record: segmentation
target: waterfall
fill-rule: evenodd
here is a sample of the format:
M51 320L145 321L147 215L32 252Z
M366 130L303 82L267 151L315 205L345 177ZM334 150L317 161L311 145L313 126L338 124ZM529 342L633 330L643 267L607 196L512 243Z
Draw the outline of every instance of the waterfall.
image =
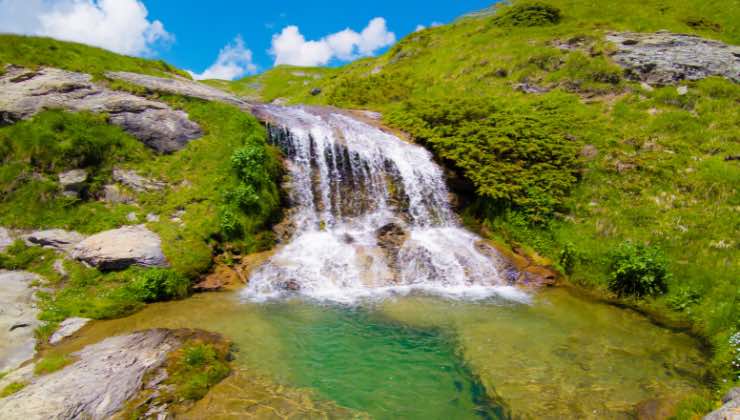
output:
M254 112L267 123L271 142L284 152L290 177L288 189L292 208L291 221L295 230L292 239L251 275L245 296L253 300L265 300L297 294L316 299L340 302L353 302L358 299L408 293L416 291L460 298L483 298L495 295L526 301L526 294L508 285L502 262L496 251L475 235L461 228L451 207L443 172L424 148L407 142L372 125L334 109L314 107L285 107L261 105Z

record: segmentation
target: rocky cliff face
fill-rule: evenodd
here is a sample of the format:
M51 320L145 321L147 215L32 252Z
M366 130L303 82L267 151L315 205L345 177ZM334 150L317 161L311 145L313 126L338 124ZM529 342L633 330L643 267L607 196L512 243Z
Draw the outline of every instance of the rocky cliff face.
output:
M48 109L63 109L73 111L88 111L108 114L109 122L119 126L152 148L163 153L169 153L182 149L190 141L202 136L202 131L198 125L189 119L185 112L174 109L163 103L150 100L125 92L111 90L94 83L90 75L51 68L32 70L20 67L8 66L4 75L0 76L0 124L8 124L29 118L38 113Z
M607 35L607 40L615 44L618 49L613 57L616 62L627 69L629 77L651 84L663 85L675 83L682 80L697 80L711 76L723 76L735 82L740 82L740 47L727 44L690 35L678 34L663 31L655 33L614 33Z

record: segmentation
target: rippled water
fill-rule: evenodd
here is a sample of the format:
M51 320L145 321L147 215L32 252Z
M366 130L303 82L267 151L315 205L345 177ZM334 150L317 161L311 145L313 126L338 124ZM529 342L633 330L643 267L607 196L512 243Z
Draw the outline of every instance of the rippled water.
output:
M238 348L236 363L246 374L260 379L239 383L250 406L233 406L234 391L228 394L217 393L209 403L208 412L224 414L213 418L239 418L240 410L252 410L255 400L266 406L274 404L294 410L315 409L322 400L373 418L463 419L529 416L535 418L631 418L636 404L644 400L668 396L674 398L703 389L704 357L691 337L660 328L635 313L579 298L562 289L548 289L533 297L530 305L495 299L474 302L449 300L426 296L409 296L356 306L326 305L294 300L263 304L242 302L237 292L199 295L184 301L150 305L141 312L125 319L97 322L84 330L81 339L65 344L65 352L115 334L151 327L178 327L201 328L219 332L232 339ZM273 384L270 393L263 390L265 381ZM276 403L275 394L284 396ZM345 412L335 418L348 418Z

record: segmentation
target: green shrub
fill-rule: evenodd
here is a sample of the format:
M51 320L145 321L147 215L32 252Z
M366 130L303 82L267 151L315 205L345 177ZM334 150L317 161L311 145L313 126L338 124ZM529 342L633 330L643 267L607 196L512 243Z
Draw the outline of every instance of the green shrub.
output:
M560 9L545 3L539 2L528 2L526 3L518 3L510 7L505 9L493 19L494 23L501 26L519 26L526 27L551 25L559 23L562 17Z
M230 373L230 369L226 361L227 351L216 348L210 344L195 342L186 345L182 351L182 358L171 367L171 380L177 387L176 393L182 398L188 400L197 400L203 397L213 385L219 382Z
M234 190L228 193L228 199L242 209L248 212L258 207L260 201L260 197L253 186L249 184L241 184Z
M580 163L578 157L578 143L570 138L562 126L562 119L551 114L552 105L546 102L520 109L515 106L503 106L487 98L465 98L463 99L423 100L410 102L389 114L388 119L394 125L410 133L418 140L429 145L437 155L458 169L473 183L479 195L496 203L499 207L520 209L534 225L546 222L558 208L576 181Z
M144 302L152 302L169 300L183 298L187 296L190 288L190 281L185 277L172 270L164 269L153 269L143 272L130 283L129 288L137 298Z
M614 252L612 256L611 273L609 284L609 289L621 296L634 296L638 297L659 295L667 292L667 281L670 277L665 257L659 248L640 244L636 245L629 241L621 244Z
M243 234L243 227L240 222L238 218L232 210L226 207L223 207L220 213L220 229L225 238L230 239L235 239L240 238Z

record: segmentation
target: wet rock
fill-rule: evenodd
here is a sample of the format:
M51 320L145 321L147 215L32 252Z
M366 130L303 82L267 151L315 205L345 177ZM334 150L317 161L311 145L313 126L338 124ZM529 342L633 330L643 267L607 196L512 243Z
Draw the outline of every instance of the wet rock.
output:
M723 401L724 405L720 408L710 413L704 417L704 420L735 420L740 419L740 387L736 387L731 390L724 396Z
M72 356L79 360L59 371L36 378L24 388L11 396L0 400L0 412L8 418L70 419L75 418L106 419L122 409L125 403L135 396L142 387L143 379L146 373L161 366L165 361L168 354L179 347L182 340L171 330L158 329L138 332L128 335L109 338L97 344L86 347Z
M169 153L182 149L189 141L202 136L202 132L199 126L190 120L185 112L174 110L164 103L153 101L124 92L111 90L93 83L90 75L51 68L32 70L20 67L11 66L6 68L6 73L0 77L0 124L6 124L29 118L43 110L57 108L72 111L88 111L107 114L111 123L119 126L150 147L162 153Z
M244 108L250 104L238 97L213 87L194 81L179 77L173 78L165 78L135 73L125 72L109 72L105 75L112 79L122 80L148 89L154 91L162 92L197 98L209 101L217 101L239 106Z
M675 409L676 401L671 399L664 399L652 399L641 402L637 405L635 409L637 420L657 420L668 419L675 415Z
M682 80L697 80L712 76L723 76L735 82L740 82L740 47L691 35L679 34L662 31L655 33L614 33L607 35L606 39L617 45L618 50L613 57L618 64L627 69L627 76L638 81L661 85L675 84Z
M85 188L88 177L88 173L83 169L76 169L58 174L60 187L65 195L78 196Z
M33 357L36 343L34 330L38 323L37 317L38 310L35 304L33 282L39 280L38 276L32 273L16 271L0 271L0 372L15 368L25 361Z
M49 343L53 345L57 344L66 338L71 336L78 331L88 323L92 319L75 317L73 318L69 318L65 320L60 324L58 328L49 339Z
M73 258L85 262L102 270L117 270L124 269L132 265L137 265L145 267L165 267L169 266L161 248L161 241L158 235L152 232L142 225L138 225L102 232L89 237L76 245L72 254Z
M10 232L7 228L0 227L0 253L3 253L14 241L13 237L12 237Z
M68 231L60 229L53 229L49 230L37 231L23 236L24 241L29 245L37 245L57 250L58 251L66 253L71 253L75 246L84 240L85 236L73 231Z
M112 177L114 181L118 182L125 186L130 188L138 193L144 192L161 190L167 185L163 182L146 178L140 175L135 170L125 170L116 168L113 171Z
M390 267L397 277L400 268L399 261L399 253L409 237L409 233L402 225L392 222L380 227L376 232L376 236L379 247L384 253Z
M278 287L284 290L296 292L300 290L301 286L299 282L295 280L291 279L283 282L278 283Z

